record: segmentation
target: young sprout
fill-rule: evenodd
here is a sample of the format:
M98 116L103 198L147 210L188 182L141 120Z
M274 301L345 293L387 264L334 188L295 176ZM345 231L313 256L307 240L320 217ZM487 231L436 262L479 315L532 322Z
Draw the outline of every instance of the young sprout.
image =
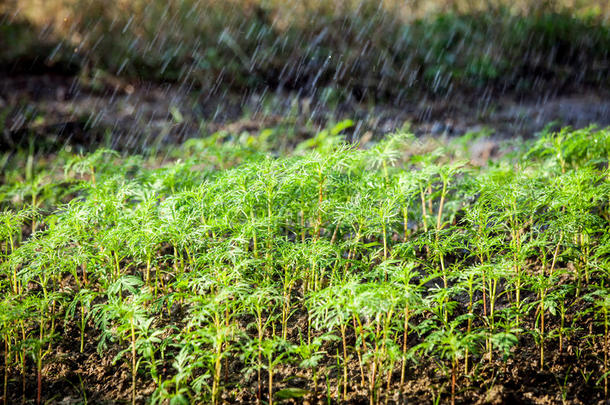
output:
M423 342L417 346L417 349L434 356L441 361L440 365L444 366L444 361L449 361L450 365L451 391L451 395L450 400L452 405L455 405L459 360L465 356L468 349L473 350L476 345L479 336L475 334L466 334L461 331L459 327L461 319L457 319L448 323L443 322L443 325L433 326L430 333L426 335ZM428 325L427 329L433 325Z
M473 331L473 323L475 319L475 304L479 301L475 301L475 295L479 289L484 290L485 281L484 279L485 271L480 268L480 266L474 266L456 272L460 284L459 285L464 292L465 290L468 297L468 303L466 308L466 312L464 316L467 320L467 324L465 333L468 337ZM466 347L464 355L464 374L469 375L469 364L470 348Z
M0 246L1 259L0 264L10 273L9 277L11 280L12 290L14 294L20 294L22 290L22 286L17 275L18 267L18 263L27 261L27 257L22 256L19 261L14 258L22 255L16 250L22 237L21 231L26 221L33 220L37 215L36 211L29 209L24 209L17 212L7 211L0 212L0 243L5 246Z
M396 271L392 275L390 281L394 283L402 295L401 299L403 307L403 314L402 343L401 347L402 349L400 381L400 387L404 386L406 374L406 367L409 348L408 343L410 328L410 320L422 307L421 284L416 283L417 273L415 270L416 262L406 262L396 267Z
M375 284L361 284L357 289L357 293L354 299L354 305L355 317L359 326L360 332L361 345L367 349L361 360L369 369L368 378L369 404L374 405L378 400L378 390L383 367L386 362L392 360L387 351L390 334L396 318L397 309L400 305L401 295L393 283L377 283Z
M80 288L74 295L70 303L66 312L66 323L76 317L77 306L80 309L78 317L79 318L78 325L80 333L80 353L84 353L85 331L88 322L92 315L92 303L98 295L98 292L85 288Z
M130 218L127 219L129 228L134 231L129 233L127 245L128 245L130 256L145 263L144 280L147 286L151 287L151 268L153 264L153 259L163 238L163 234L160 232L161 224L158 216L156 199L151 198L147 200L140 202ZM158 276L158 269L156 273L155 290L157 292Z
M543 273L539 273L531 278L530 283L531 287L536 291L538 299L531 304L536 306L536 325L538 328L537 334L539 347L539 366L541 371L543 370L545 365L544 361L545 357L545 340L548 333L545 329L545 315L547 311L555 317L557 304L552 295L549 296L549 291L554 284L558 281L556 277L547 275Z
M403 241L407 243L409 235L409 210L418 193L417 177L411 172L404 171L399 174L397 188L397 193L401 202L402 207L401 207L403 223L403 228L404 236Z
M117 167L120 171L121 165L115 165L112 158L118 158L119 154L115 151L106 149L97 149L94 153L86 156L80 155L72 157L66 164L64 168L64 172L67 176L71 171L81 176L88 173L90 182L95 186L96 184L96 172L101 171L105 173L108 171L116 171Z
M255 323L257 334L256 343L256 357L249 359L256 361L257 380L258 384L257 399L257 403L261 402L262 394L262 384L261 371L264 366L263 359L263 343L266 330L274 321L274 309L281 298L277 293L276 289L271 285L257 287L255 291L251 291L246 295L247 299L244 302L245 310L252 313L255 317Z
M353 307L355 298L354 293L358 285L358 280L349 280L318 291L310 293L307 302L308 311L313 329L325 331L330 334L335 328L339 328L342 344L342 358L343 370L342 375L343 397L347 397L348 381L348 347L347 334L352 316L351 312Z
M268 404L273 405L273 397L274 372L276 367L284 361L292 356L294 351L294 346L287 341L273 335L271 338L264 339L261 344L261 348L263 356L266 360L266 367L268 374Z
M326 343L339 339L334 334L326 333L321 336L317 336L309 343L304 342L301 335L299 339L300 344L294 346L294 353L301 358L299 365L299 367L306 369L311 369L313 375L312 377L314 386L312 391L314 395L317 395L318 373L318 368L320 367L320 363L327 353L326 351L322 350L322 345Z
M138 340L142 333L142 329L146 330L151 324L147 316L144 303L152 298L145 290L141 290L143 283L140 279L134 276L122 276L108 287L107 294L107 303L97 304L94 308L97 327L102 329L106 339L117 337L121 343L125 341L129 342L129 347L119 352L112 361L115 362L122 358L126 353L130 353L132 379L131 384L131 401L132 405L136 404L136 386L138 367L140 363L138 356ZM103 338L98 346L98 351L104 346L105 340ZM127 298L123 298L124 293L130 294Z
M603 332L601 345L603 353L602 374L597 381L598 385L603 380L604 398L608 399L608 378L610 374L609 364L610 346L610 295L607 287L604 286L602 281L602 285L593 293L599 297L595 302L595 306L601 313L601 323L603 327Z

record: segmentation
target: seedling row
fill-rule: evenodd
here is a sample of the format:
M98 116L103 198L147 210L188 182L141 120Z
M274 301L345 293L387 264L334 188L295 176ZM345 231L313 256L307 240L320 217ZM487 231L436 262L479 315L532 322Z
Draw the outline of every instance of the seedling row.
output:
M49 163L30 160L5 177L0 218L0 327L3 403L60 401L56 387L63 386L81 401L121 400L136 403L258 403L300 402L389 404L407 401L453 403L492 401L494 391L525 401L527 392L548 396L553 401L593 403L608 400L610 297L609 176L610 130L585 129L547 133L481 168L459 158L456 145L417 153L418 139L398 133L366 149L342 144L336 131L329 131L285 158L231 143L195 139L180 149L183 159L159 164L140 156L125 157L104 149L88 155L61 154ZM83 369L62 374L57 371L66 352L79 362L96 357L105 367L106 375Z

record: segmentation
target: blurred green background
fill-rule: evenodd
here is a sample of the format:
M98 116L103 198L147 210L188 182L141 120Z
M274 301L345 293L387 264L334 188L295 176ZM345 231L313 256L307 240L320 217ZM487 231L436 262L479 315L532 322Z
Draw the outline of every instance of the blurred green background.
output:
M421 92L437 94L476 91L487 88L502 92L529 92L551 88L561 91L583 86L608 87L610 42L609 7L607 0L562 1L515 0L481 1L436 0L432 1L360 0L320 1L236 0L0 0L0 65L5 74L54 73L77 74L88 83L105 74L139 80L178 82L205 89L227 89L235 91L271 89L301 90L308 93L321 92L341 100L350 95L358 99L399 100Z

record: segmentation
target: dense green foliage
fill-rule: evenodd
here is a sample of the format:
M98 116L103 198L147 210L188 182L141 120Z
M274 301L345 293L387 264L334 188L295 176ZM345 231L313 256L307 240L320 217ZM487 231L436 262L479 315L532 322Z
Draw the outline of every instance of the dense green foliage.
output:
M88 156L60 156L65 172L45 170L30 159L25 174L4 179L0 220L0 332L5 403L26 396L50 399L53 393L44 391L43 369L60 347L85 352L97 349L100 355L128 368L134 402L142 385L154 385L153 402L189 403L245 400L268 402L310 396L341 402L364 393L372 404L394 399L427 370L435 370L430 392L417 395L451 400L485 395L490 375L509 375L514 362L536 353L537 369L577 379L593 401L607 398L610 252L608 159L610 155L610 130L566 130L542 135L536 142L483 168L460 159L458 146L413 155L417 140L408 135L394 135L366 150L340 144L336 131L326 132L291 156L278 158L237 144L215 142L216 138L189 141L180 151L183 159L158 167L140 157L124 158L104 149ZM563 363L551 354L578 351L577 364ZM37 390L22 391L38 375ZM565 383L559 395L574 396Z

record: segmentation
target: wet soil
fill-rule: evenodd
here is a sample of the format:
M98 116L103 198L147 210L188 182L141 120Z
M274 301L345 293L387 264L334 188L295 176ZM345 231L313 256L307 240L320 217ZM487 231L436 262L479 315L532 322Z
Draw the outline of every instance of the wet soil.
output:
M496 141L519 137L530 138L550 123L556 127L568 125L577 128L595 124L602 127L610 125L610 92L585 88L570 94L547 94L526 98L464 95L458 98L435 99L424 96L413 99L399 106L387 104L367 105L353 101L331 103L316 97L305 97L295 93L248 93L240 95L215 90L203 92L185 85L178 86L144 82L134 83L110 76L86 79L76 76L39 75L0 77L0 150L13 150L19 146L27 147L33 136L37 144L56 150L66 144L86 151L101 145L121 150L143 152L151 148L174 144L222 130L238 135L243 132L255 133L266 128L285 128L292 144L309 137L334 122L348 118L354 120L354 126L347 133L347 140L365 142L407 127L418 136L456 136L474 132L485 135L472 147L484 149L481 153L488 153Z

